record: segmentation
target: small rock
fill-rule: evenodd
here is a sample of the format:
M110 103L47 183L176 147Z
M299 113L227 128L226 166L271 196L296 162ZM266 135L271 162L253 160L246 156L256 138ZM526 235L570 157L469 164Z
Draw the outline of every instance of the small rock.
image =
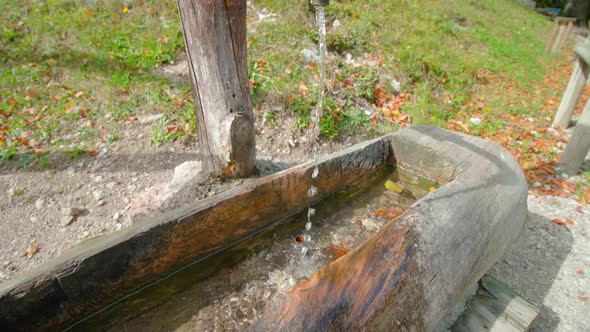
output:
M89 236L91 234L87 231L85 231L82 233L82 237L85 238Z
M291 148L295 148L296 144L295 141L294 141L291 139L290 139L286 142L288 142L288 144Z
M542 184L539 182L535 182L532 184L533 185L531 186L536 188L541 186Z
M114 188L116 184L116 182L110 182L106 184L106 188L110 190Z
M379 228L379 227L376 223L376 222L369 218L366 218L361 221L363 226L367 229L370 230L374 230Z
M72 207L62 208L62 214L65 216L69 216L76 217L81 215L81 209Z
M306 63L314 62L315 63L319 63L320 61L320 56L317 50L314 49L304 48L301 52L303 56Z
M35 203L36 210L37 209L41 209L45 205L45 201L43 199L39 198L38 198Z
M102 182L103 180L103 178L100 174L98 177L97 175L94 179L95 182Z
M393 88L396 93L402 92L401 91L401 82L397 81L396 79L392 79L390 82L391 87Z
M335 29L339 28L341 26L341 22L337 19L335 19L332 24L332 27Z
M481 119L477 117L474 117L469 119L469 123L473 124L474 125L480 125L482 124L482 120Z
M98 153L97 158L101 158L99 159L105 158L108 152L108 150L109 149L105 148L103 149Z
M75 175L75 169L72 167L68 167L66 171L68 175L72 176Z
M74 217L72 216L64 216L61 221L61 225L65 227L66 226L70 225L74 220Z
M119 212L115 213L113 216L113 220L115 220L115 221L119 219L120 219L121 216Z
M116 223L115 226L115 230L117 231L122 229L122 224L120 223Z
M555 128L551 127L550 127L546 129L548 130L547 131L554 136L559 137L560 135L560 134Z
M161 119L164 115L165 114L155 114L151 115L143 116L138 117L138 121L142 124L147 124L152 123Z
M131 180L131 182L137 182L138 180L138 178L136 177L132 177Z
M105 194L101 191L94 191L93 194L94 199L98 201L103 200L105 198Z
M34 216L33 215L30 219L30 220L32 223L36 223L38 220L38 218Z
M97 206L104 206L105 205L105 201L101 200L97 202Z
M237 269L235 269L230 273L229 278L230 284L233 290L234 289L238 289L241 285L242 281L242 277L240 271Z

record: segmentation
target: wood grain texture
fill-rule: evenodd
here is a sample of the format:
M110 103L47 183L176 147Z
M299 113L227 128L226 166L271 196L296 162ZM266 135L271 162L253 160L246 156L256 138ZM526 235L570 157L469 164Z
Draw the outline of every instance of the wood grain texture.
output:
M221 1L201 0L178 0L178 5L188 59L196 111L199 141L203 168L213 176L244 177L251 175L255 172L255 142L254 121L250 100L249 83L247 73L246 32L246 0Z
M480 139L425 126L419 126L397 132L390 137L395 162L429 177L450 182L418 201L402 215L384 226L377 234L349 253L312 275L309 280L295 287L278 306L264 316L251 331L366 331L432 331L438 323L520 235L525 224L527 187L522 171L512 156L497 144Z
M486 331L499 332L523 332L528 330L540 313L540 309L532 303L522 298L508 287L490 275L485 275L480 281L476 295L467 303L465 312L461 315L453 325L451 330L455 332L482 332Z
M373 237L354 250L318 271L306 282L294 288L283 302L259 321L254 330L403 330L430 331L481 277L521 232L526 216L527 186L519 165L503 148L492 142L427 126L417 126L360 144L320 159L320 174L325 174L312 181L313 164L307 163L273 175L250 182L154 219L138 223L127 229L102 237L91 239L36 269L0 285L0 326L10 330L55 330L199 258L213 253L267 226L277 220L303 210L321 197L308 198L306 193L312 183L325 195L380 170L389 161L446 184L418 201L402 215L386 225Z
M10 330L55 330L102 307L144 285L178 269L195 260L217 251L269 225L277 220L301 211L310 204L319 200L322 196L310 198L306 194L312 182L313 164L307 163L282 172L250 182L154 219L140 221L129 228L106 236L92 239L81 244L52 261L48 262L29 272L16 278L0 284L0 325ZM320 195L327 195L369 175L380 171L386 164L389 152L387 138L382 138L359 144L332 155L320 159L319 166L322 174L330 175L317 178L312 183L318 188Z

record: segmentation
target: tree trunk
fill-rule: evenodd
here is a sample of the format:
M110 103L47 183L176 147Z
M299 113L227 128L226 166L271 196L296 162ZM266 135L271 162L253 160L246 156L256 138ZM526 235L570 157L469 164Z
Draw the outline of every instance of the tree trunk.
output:
M255 139L253 115L250 100L246 53L246 0L178 0L178 4L188 58L196 112L201 157L204 170L212 176L235 177L245 177L255 173Z

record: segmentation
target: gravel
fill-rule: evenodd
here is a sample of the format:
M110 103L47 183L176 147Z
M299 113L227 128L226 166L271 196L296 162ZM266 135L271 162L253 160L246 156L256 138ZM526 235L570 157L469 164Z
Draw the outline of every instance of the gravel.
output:
M590 206L581 204L572 199L558 197L529 195L529 220L520 239L491 270L491 274L508 285L524 298L538 305L542 311L532 327L531 331L587 331L590 326L590 300L586 297L590 297ZM568 225L568 229L551 221L555 218L572 220L574 225Z

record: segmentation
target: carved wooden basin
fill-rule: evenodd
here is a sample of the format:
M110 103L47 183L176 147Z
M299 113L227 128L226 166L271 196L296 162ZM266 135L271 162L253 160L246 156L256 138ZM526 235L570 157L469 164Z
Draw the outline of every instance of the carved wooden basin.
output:
M409 169L445 185L416 202L400 217L382 227L379 232L349 253L319 270L306 281L294 287L281 302L269 310L250 328L255 331L298 330L403 330L430 331L518 237L525 224L527 188L524 177L516 161L499 145L481 139L428 126L416 126L356 145L320 160L322 175L313 182L322 194L329 194L355 181L374 174L390 163ZM300 212L315 201L305 195L311 184L312 163L307 163L270 176L255 180L184 208L134 225L127 229L82 243L56 259L18 277L0 284L0 325L6 330L53 330L62 328L139 288L200 258L213 254L287 216Z

